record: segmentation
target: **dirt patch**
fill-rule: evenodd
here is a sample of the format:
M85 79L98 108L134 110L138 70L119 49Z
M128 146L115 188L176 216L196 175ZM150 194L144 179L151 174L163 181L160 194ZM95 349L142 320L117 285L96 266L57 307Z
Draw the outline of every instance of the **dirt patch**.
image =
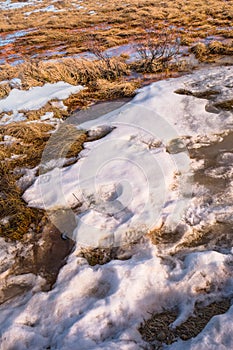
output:
M185 248L193 248L202 247L202 249L206 249L218 251L223 252L228 252L229 248L233 246L233 228L231 223L216 223L216 224L209 226L205 228L196 236L195 235L195 239L190 239L190 241L185 243Z
M179 339L186 340L190 339L197 336L204 328L213 316L225 313L229 308L231 304L229 299L225 299L227 300L218 301L211 304L207 306L197 305L194 312L192 316L187 319L184 323L179 326L175 328L169 327L176 319L178 315L178 311L165 311L159 314L154 314L151 318L146 321L140 326L139 330L144 340L151 344L151 349L161 349L162 343L170 344L174 342Z
M65 240L61 238L61 233L56 227L49 223L47 223L44 228L41 235L37 235L36 237L32 237L26 244L31 245L31 249L29 253L25 256L19 252L13 267L13 271L14 275L24 274L31 273L38 275L46 279L47 283L44 287L45 291L51 289L56 280L58 274L60 269L66 262L66 258L71 252L74 246L74 242L69 239Z
M229 184L229 179L223 176L221 177L210 177L207 170L216 168L219 166L218 161L221 155L227 152L233 152L233 131L224 136L220 142L214 142L205 146L201 146L200 148L189 148L189 153L191 158L198 160L204 160L204 165L202 169L195 171L194 176L194 181L204 186L212 192L213 194L224 191L227 187L228 182ZM233 166L230 163L229 166Z

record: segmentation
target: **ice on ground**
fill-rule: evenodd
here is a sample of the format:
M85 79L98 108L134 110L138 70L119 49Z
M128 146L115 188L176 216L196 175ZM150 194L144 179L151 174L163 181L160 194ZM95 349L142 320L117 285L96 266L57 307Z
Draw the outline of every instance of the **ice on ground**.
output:
M36 4L39 3L43 2L43 0L35 0L24 2L25 1L13 2L11 0L7 0L5 1L0 1L0 9L3 10L13 10L22 8L26 6L31 6Z
M62 12L65 10L63 9L58 9L53 5L48 5L47 7L34 10L29 12L25 12L24 15L27 16L31 15L32 13L45 12Z
M232 246L225 253L210 249L205 251L192 251L188 248L181 254L170 254L172 247L154 246L146 242L135 245L134 255L126 261L113 260L104 265L89 266L85 258L80 258L80 245L90 232L97 230L100 235L91 237L97 240L105 240L112 246L108 233L121 233L122 226L128 234L129 244L137 235L133 229L137 226L141 232L140 223L147 224L158 215L172 226L171 214L179 209L188 208L180 211L181 223L193 229L212 222L224 215L229 218L232 212L232 173L228 174L229 186L222 195L224 199L214 197L212 201L206 189L198 185L192 186L190 179L189 157L180 142L186 136L200 141L199 145L215 138L214 134L232 128L232 114L228 111L208 112L206 108L207 100L191 96L176 94L175 90L183 88L194 90L199 84L201 91L218 86L227 99L231 94L232 66L204 70L185 77L153 84L141 90L131 103L98 119L83 123L80 128L94 131L104 124L113 127L112 132L99 140L87 143L77 163L65 168L60 168L60 158L50 172L40 176L23 196L31 205L53 209L68 208L78 222L74 231L78 241L75 249L60 272L55 286L48 292L29 292L0 306L1 338L0 342L3 349L13 348L42 350L47 348L67 350L116 349L128 350L144 349L149 346L142 340L138 330L141 322L155 313L178 308L179 315L171 327L176 327L192 315L196 303L208 304L219 299L232 297L233 283L232 265L233 261ZM232 306L227 313L214 317L197 337L186 342L179 340L171 345L164 345L164 349L180 350L213 349L233 349L232 325ZM232 160L228 153L218 158L219 166L223 168Z
M21 30L17 31L12 34L9 34L5 36L4 35L0 35L0 47L2 47L4 46L15 42L17 38L23 37L29 33L34 31L34 29L29 29L27 30ZM20 79L18 79L16 80L20 81ZM12 81L12 80L14 81L15 79L10 80Z
M33 186L25 192L23 198L32 206L52 210L62 208L71 208L79 202L83 203L81 213L76 215L77 229L73 232L68 232L74 239L83 244L92 246L109 245L109 240L119 245L126 233L132 240L132 235L137 236L139 232L143 234L157 225L161 225L161 216L165 218L169 214L168 206L176 220L179 214L175 205L177 193L168 190L173 180L174 173L178 171L189 172L189 159L185 153L173 156L169 155L157 140L154 147L148 148L152 135L131 125L123 124L113 124L117 127L103 139L85 144L86 148L80 155L80 160L71 166L62 169L56 168L38 178ZM181 187L185 187L185 180Z
M161 312L163 308L170 309L176 305L180 311L177 324L188 317L192 312L195 302L202 302L205 298L205 289L212 285L208 295L209 301L223 295L228 296L231 292L233 280L229 268L232 257L212 251L190 254L184 261L174 260L171 265L163 263L162 259L158 257L156 247L146 245L138 247L138 252L130 260L124 261L115 260L103 266L89 267L84 258L76 258L77 251L70 256L67 264L61 270L56 284L51 292L38 292L33 295L28 294L0 307L1 335L1 344L3 348L14 346L18 348L41 350L49 346L54 350L59 349L67 350L79 348L83 350L100 349L143 349L145 345L141 338L137 329L145 317L150 316L150 312ZM232 325L231 314L227 314L228 322ZM216 334L214 340L219 344Z
M53 84L48 83L41 87L33 87L26 91L22 90L16 89L11 90L10 94L4 99L0 99L0 113L3 112L25 110L36 110L42 107L49 101L53 99L61 100L66 98L70 96L71 94L76 93L84 89L84 87L80 85L76 86L70 84L61 81Z
M79 127L93 132L103 125L107 125L113 128L111 133L99 140L85 144L85 149L81 152L79 161L75 164L64 169L56 168L38 178L32 187L26 191L23 198L32 206L49 210L64 209L70 209L69 214L73 215L78 227L72 232L68 226L67 233L74 239L83 244L92 246L117 244L128 237L137 236L139 232L144 233L165 223L173 229L181 219L185 209L189 205L192 195L192 175L189 156L182 138L189 137L199 137L208 133L214 133L226 130L233 121L232 113L224 112L216 114L206 111L208 100L176 93L178 89L192 89L199 84L201 90L210 89L221 81L228 81L222 88L225 97L231 94L229 82L229 76L233 69L226 67L216 69L199 71L189 76L157 82L140 90L136 97L129 103L120 108L97 119L83 123ZM100 196L106 184L115 188L122 189L114 191L114 199L110 200ZM192 217L187 214L190 225L195 226L201 215L201 211ZM79 203L83 203L79 213L75 214L72 209Z

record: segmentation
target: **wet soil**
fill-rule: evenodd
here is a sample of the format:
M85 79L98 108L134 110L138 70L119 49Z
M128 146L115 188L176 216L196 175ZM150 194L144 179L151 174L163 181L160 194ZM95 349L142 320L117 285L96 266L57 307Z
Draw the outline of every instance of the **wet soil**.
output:
M231 304L230 299L226 299L209 304L208 306L196 305L195 310L193 316L189 317L184 323L179 326L175 328L170 327L172 323L177 319L178 313L176 310L172 311L165 311L159 314L155 314L141 325L139 329L143 339L151 345L149 349L162 349L162 343L170 344L174 342L179 339L186 340L190 339L198 335L210 320L213 316L225 313L230 308Z
M208 170L215 169L220 166L219 160L220 156L226 153L233 153L233 131L230 131L227 135L223 137L223 140L219 142L215 142L206 146L203 146L199 148L194 149L189 149L189 153L191 158L198 160L204 160L204 164L203 169L197 170L194 174L194 181L199 184L205 186L213 195L225 191L229 184L229 178L223 176L217 177L213 177L209 175ZM232 167L232 164L228 163L230 164L225 164L226 167Z
M99 102L94 104L87 109L85 110L80 110L74 111L70 117L68 118L69 123L78 125L88 121L96 119L99 117L109 113L123 106L131 100L131 98L123 98L119 99L102 102Z
M66 258L71 252L74 246L74 242L69 239L62 240L61 233L55 226L50 223L47 223L44 228L41 235L37 235L37 237L32 237L26 244L31 245L31 249L26 256L23 255L19 252L14 265L13 269L15 275L31 273L39 275L45 279L46 283L43 290L47 290L51 289L55 282L60 269L66 262Z

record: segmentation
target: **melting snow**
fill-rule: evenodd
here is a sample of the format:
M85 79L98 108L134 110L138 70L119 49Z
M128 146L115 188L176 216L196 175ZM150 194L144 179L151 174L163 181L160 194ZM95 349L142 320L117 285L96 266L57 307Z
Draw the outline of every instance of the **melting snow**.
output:
M126 350L145 349L146 345L137 330L144 318L150 317L150 313L172 308L176 305L180 311L178 317L172 326L177 326L191 315L196 302L210 302L220 298L232 296L233 284L232 267L233 259L230 246L228 254L215 251L190 252L181 258L169 254L169 250L147 244L138 244L132 257L128 261L113 260L105 265L90 267L85 259L78 257L80 243L95 245L103 242L107 245L119 242L122 235L129 229L129 242L135 238L135 227L142 231L141 222L148 227L164 220L169 225L174 225L174 213L184 214L183 210L189 203L189 210L185 210L187 225L195 227L214 220L210 206L202 206L205 192L190 183L189 156L180 146L181 136L199 137L232 128L233 117L231 112L210 113L206 109L207 100L174 93L178 88L192 89L198 84L208 89L216 85L223 90L226 97L232 93L229 87L233 70L230 66L205 70L186 77L155 83L140 90L132 102L95 120L84 123L79 127L95 131L103 125L114 127L112 132L100 140L87 143L78 163L65 168L59 168L59 164L46 174L39 176L33 185L24 193L24 199L32 205L49 209L68 208L75 218L77 224L75 230L70 233L78 242L66 265L61 269L56 284L50 292L33 291L0 306L1 348L33 349L38 350L49 348L55 350L88 349L117 349ZM164 348L173 350L188 349L233 349L232 326L232 306L227 313L213 318L197 337L185 342L181 340ZM173 140L174 147L178 144L180 152L169 153L166 147ZM83 203L80 214L73 211L77 199ZM226 154L219 159L220 166L231 159L231 155ZM224 215L224 209L217 203L214 214ZM233 212L230 205L225 209L228 216ZM194 189L195 199L189 195ZM209 293L204 292L210 286Z
M67 83L61 81L53 84L48 83L41 87L32 87L27 91L16 89L11 90L10 94L4 99L0 100L0 113L9 111L30 110L36 110L42 107L49 101L53 99L57 99L60 100L64 99L68 97L72 94L80 91L85 88L82 85L74 86Z
M10 1L12 0L7 0L5 1L0 1L0 9L3 10L13 10L22 8L26 6L30 6L35 5L38 3L40 3L44 1L42 0L36 0L24 2L23 1L15 2Z
M59 9L61 10L57 9L54 5L50 5L44 8L37 9L29 12L23 13L27 16L31 15L32 13L45 12L62 12L65 10L63 9Z
M192 175L188 153L185 149L185 145L181 146L181 136L196 136L219 131L226 130L233 120L232 114L216 114L206 111L207 100L175 93L178 88L187 87L193 84L193 80L201 82L205 75L205 84L215 83L216 77L220 75L222 79L232 72L229 68L218 68L218 74L214 68L211 72L201 71L189 76L155 83L140 90L137 96L131 102L119 109L94 120L81 124L80 128L97 130L102 125L110 125L114 130L105 137L94 142L86 143L84 151L80 155L80 161L70 167L62 168L55 168L51 171L37 178L33 186L25 192L24 198L30 205L48 210L65 209L77 221L77 229L67 227L67 233L79 243L92 246L118 244L130 236L137 236L139 231L142 235L146 232L165 223L173 228L177 225L184 213L185 208L191 203L192 191ZM190 225L197 225L201 212L190 216ZM79 203L83 203L80 214L74 214L72 208ZM173 151L166 151L173 140ZM111 195L108 199L106 196L111 186Z
M23 113L20 113L16 111L12 111L14 112L11 114L4 114L0 119L0 125L6 125L14 122L18 122L26 120L26 118Z

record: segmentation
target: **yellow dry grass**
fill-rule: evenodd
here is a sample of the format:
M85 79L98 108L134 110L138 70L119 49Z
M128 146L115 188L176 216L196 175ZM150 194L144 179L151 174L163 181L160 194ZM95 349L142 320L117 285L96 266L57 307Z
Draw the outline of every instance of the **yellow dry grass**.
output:
M17 77L21 79L23 89L28 89L33 86L40 86L48 82L52 83L62 80L74 85L81 84L85 85L86 89L69 97L65 102L68 107L67 111L56 108L49 103L38 111L30 111L24 112L28 120L38 120L44 113L52 111L57 118L66 118L68 114L77 108L83 108L96 101L129 96L133 96L136 88L140 85L140 81L126 80L132 69L138 69L135 65L126 63L127 54L111 58L103 56L101 60L90 61L74 57L75 54L90 50L93 42L97 49L102 51L113 46L130 43L136 38L144 35L146 30L154 33L155 38L160 31L169 30L175 33L180 39L182 45L193 46L193 51L200 60L208 60L217 55L232 54L232 45L230 41L226 44L216 40L208 44L198 42L210 35L229 39L233 38L232 22L233 16L233 0L224 1L220 0L176 0L166 0L162 2L158 0L135 0L123 1L115 0L106 2L90 0L83 0L80 9L70 0L59 1L53 4L60 11L51 13L45 11L35 12L27 15L26 12L43 9L52 3L48 0L14 10L0 10L0 32L4 39L8 35L20 30L26 30L24 36L15 37L13 43L6 43L0 53L0 59L5 60L5 64L0 64L0 81L7 80ZM15 238L21 237L28 229L30 222L36 222L38 212L27 207L21 199L21 194L16 185L17 177L14 173L14 169L22 167L35 167L40 163L43 152L51 134L52 127L45 123L36 123L28 124L22 121L21 123L0 127L1 141L6 134L15 137L18 141L8 145L0 145L1 184L0 188L1 198L2 215L9 216L9 225L3 225L1 234ZM65 155L68 157L77 156L86 138L86 133L77 133L77 129L73 126L66 126L58 132L63 132L70 147L65 147ZM61 138L57 137L50 146L49 157L61 155L63 144L58 144ZM0 98L6 97L12 89L7 81L0 85ZM11 65L15 55L25 61L21 64ZM183 70L183 66L173 64L165 70ZM161 238L169 241L170 237L163 234ZM13 154L19 157L12 158Z
M62 124L56 133L51 137L52 126L46 123L38 122L34 123L18 122L0 127L0 134L4 136L8 135L14 138L9 144L0 144L0 235L13 239L20 239L27 232L31 225L40 229L39 222L45 214L40 210L29 208L26 203L22 200L22 192L17 185L17 181L21 175L17 175L18 171L23 168L34 168L40 164L41 160L46 161L46 155L49 159L64 157L70 158L76 156L82 150L82 146L86 139L85 132L78 131L76 127L71 125ZM43 156L46 145L50 152Z
M15 67L7 65L2 66L0 72L0 79L11 79L16 76L21 79L23 88L27 89L33 86L43 85L43 84L48 82L53 83L59 81L64 81L74 85L79 84L88 84L99 79L114 80L129 74L130 71L128 66L125 62L125 58L113 58L111 59L90 61L86 60L69 58L56 61L44 61L30 60Z
M29 58L33 55L57 57L63 52L67 55L89 50L86 36L94 33L95 37L101 39L104 49L130 42L135 35L142 33L145 26L150 28L161 29L172 26L172 30L178 30L183 41L187 43L212 35L221 35L229 38L233 37L232 23L233 15L233 1L212 0L208 1L198 0L180 0L176 1L170 0L161 1L157 0L140 0L119 1L97 2L93 0L81 2L82 8L79 8L70 0L55 3L54 7L63 11L55 12L35 12L30 15L25 15L26 12L45 8L50 2L44 1L36 6L29 6L14 10L0 11L1 18L0 33L7 33L19 30L30 30L22 37L18 37L12 46L7 47L9 53L19 53L23 59ZM94 10L94 14L89 12Z
M60 126L53 135L52 134L47 143L43 154L41 158L42 162L42 165L47 162L51 160L55 160L61 158L69 158L76 157L83 148L83 144L87 138L86 132L78 129L75 125L65 123L60 125ZM41 168L43 172L43 165Z
M208 44L202 43L198 43L192 47L190 51L194 53L196 57L197 58L201 61L205 61L210 62L216 59L216 56L225 55L233 55L233 41L230 43L225 44L220 42L216 40L214 40Z
M18 123L14 123L10 124L0 127L0 132L3 134L12 136L18 139L20 139L25 143L30 143L35 141L36 139L40 139L44 137L45 133L47 133L52 130L53 127L51 125L43 123L33 123L22 122Z
M1 83L0 86L0 99L1 99L7 96L11 90L11 88L9 84L10 83Z
M27 232L33 221L37 225L43 216L42 211L30 208L26 204L21 197L21 193L19 189L16 184L17 177L12 173L12 169L8 167L6 163L1 161L0 164L0 230L0 235L8 238L15 239L19 239Z

